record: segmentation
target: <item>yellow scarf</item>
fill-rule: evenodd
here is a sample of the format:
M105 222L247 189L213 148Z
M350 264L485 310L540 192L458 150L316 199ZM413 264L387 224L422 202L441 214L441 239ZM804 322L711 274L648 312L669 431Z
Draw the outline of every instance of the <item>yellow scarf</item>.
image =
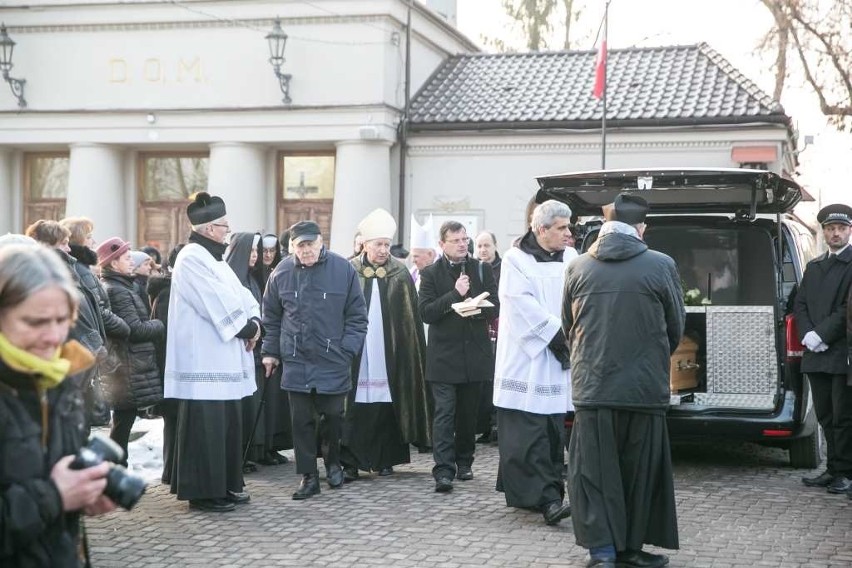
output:
M0 332L0 358L12 369L19 372L35 376L39 387L43 389L49 389L58 386L68 374L72 364L70 360L61 357L62 350L58 349L53 357L49 360L36 356L12 345L4 335Z

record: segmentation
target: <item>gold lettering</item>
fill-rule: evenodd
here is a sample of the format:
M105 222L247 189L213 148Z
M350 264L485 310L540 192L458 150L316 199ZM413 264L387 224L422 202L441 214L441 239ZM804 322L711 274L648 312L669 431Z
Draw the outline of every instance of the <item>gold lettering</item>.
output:
M112 83L124 83L128 82L127 65L126 60L119 58L114 58L109 61L110 71L110 76L109 81Z
M195 83L199 83L203 81L203 76L200 58L196 56L195 58L188 62L182 58L178 61L178 82L183 82L186 77L194 78Z
M144 67L144 72L143 74L146 81L151 82L162 82L163 80L161 63L159 59L155 58L150 58L145 60Z

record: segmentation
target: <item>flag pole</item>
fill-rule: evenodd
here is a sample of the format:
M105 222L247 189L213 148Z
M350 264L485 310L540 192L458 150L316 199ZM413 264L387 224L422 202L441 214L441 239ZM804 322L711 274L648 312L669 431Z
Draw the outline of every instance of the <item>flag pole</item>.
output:
M605 7L603 38L603 79L602 102L601 137L601 169L606 169L606 133L607 101L607 58L608 60L607 45L608 9L610 0L607 0Z

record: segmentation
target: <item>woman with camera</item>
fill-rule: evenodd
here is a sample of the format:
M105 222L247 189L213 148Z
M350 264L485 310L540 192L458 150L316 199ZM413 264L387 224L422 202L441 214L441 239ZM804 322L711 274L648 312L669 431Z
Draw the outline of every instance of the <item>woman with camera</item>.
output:
M134 283L133 264L129 244L118 237L113 237L103 242L97 250L102 280L107 291L113 312L130 326L130 335L127 339L109 337L109 367L104 374L108 396L113 407L113 422L110 437L121 446L125 456L122 465L127 466L127 455L129 439L138 410L155 405L163 400L163 389L161 375L157 362L155 345L165 338L165 326L161 321L150 318L150 308L137 291Z
M116 507L103 493L107 483L108 463L77 470L69 468L74 456L84 442L84 415L79 374L95 363L92 354L75 341L65 342L77 312L79 296L68 269L53 251L38 245L11 245L0 248L0 566L33 567L78 567L79 513L101 514Z

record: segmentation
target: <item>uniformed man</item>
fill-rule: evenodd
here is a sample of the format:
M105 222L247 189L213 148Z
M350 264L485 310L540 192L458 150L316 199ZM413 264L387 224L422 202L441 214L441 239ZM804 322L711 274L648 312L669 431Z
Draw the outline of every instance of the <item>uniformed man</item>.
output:
M804 477L801 482L810 487L825 487L829 493L842 494L852 490L852 387L847 385L847 347L846 320L847 298L852 280L852 248L848 245L852 232L852 208L842 204L832 204L821 209L817 216L828 251L808 263L795 300L794 309L795 318L800 337L805 348L801 366L809 380L817 419L825 433L827 456L826 470L816 477Z

